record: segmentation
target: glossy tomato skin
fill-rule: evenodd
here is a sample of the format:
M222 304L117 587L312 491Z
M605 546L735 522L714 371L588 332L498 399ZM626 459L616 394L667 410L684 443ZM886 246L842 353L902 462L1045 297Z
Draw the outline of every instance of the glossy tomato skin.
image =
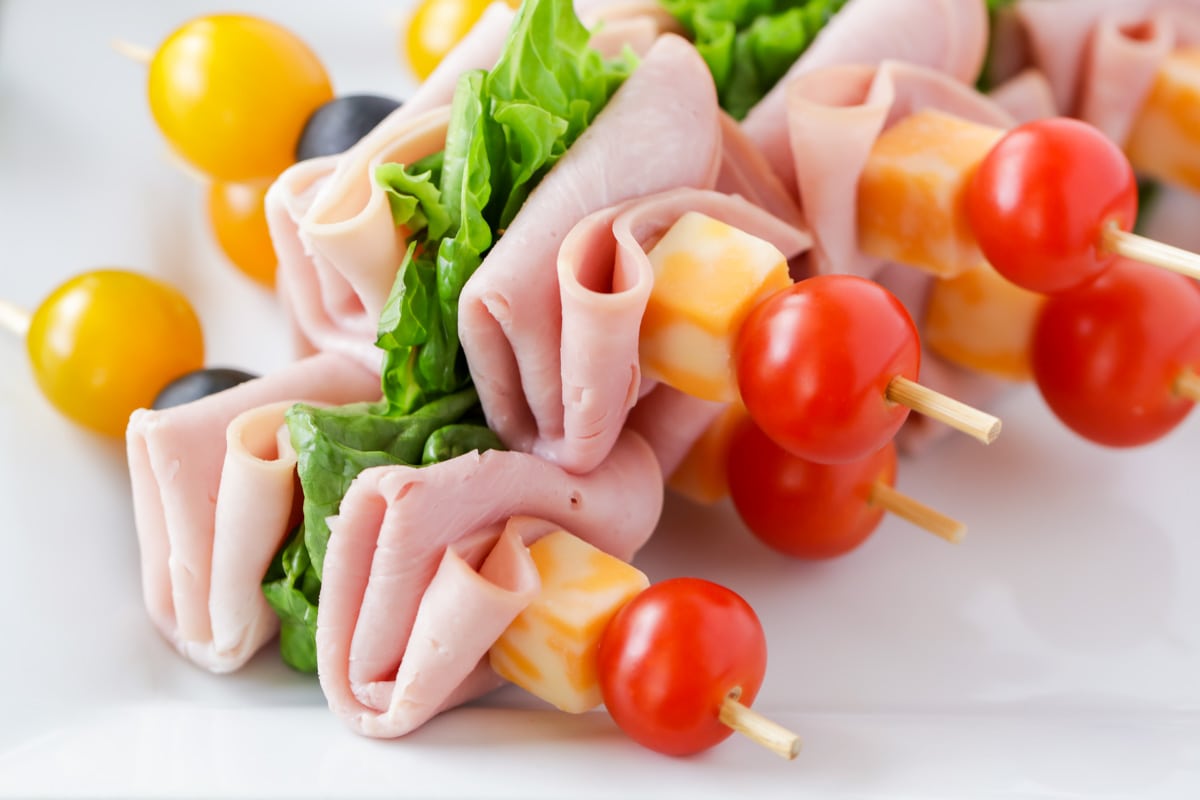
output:
M750 312L734 346L738 383L743 402L753 419L772 440L796 456L821 463L839 463L858 460L882 448L906 420L908 409L885 398L888 384L897 374L916 381L920 364L919 338L912 319L898 299L877 283L850 275L827 275L806 279L768 298Z
M744 523L756 537L779 552L800 559L827 559L846 554L861 545L878 526L885 512L882 508L870 504L872 488L878 482L891 486L895 481L897 458L892 441L865 458L843 464L820 464L797 457L779 448L751 420L744 420L732 437L728 458L728 479L731 498Z
M1185 368L1200 369L1200 294L1192 289L1190 279L1156 268L1121 259L1091 284L1050 298L1039 319L1033 341L1033 365L1036 383L1050 408L1072 430L1095 443L1115 447L1132 447L1152 442L1172 430L1195 405L1174 393L1174 383Z
M965 193L966 215L983 253L995 269L1016 285L1045 294L1063 291L1092 279L1111 264L1115 257L1100 250L1102 229L1110 219L1123 230L1131 230L1136 219L1138 204L1135 174L1121 150L1098 130L1078 120L1059 118L1032 122L1015 128L994 146L969 182Z
M209 186L208 205L209 221L216 241L227 258L245 275L265 287L274 288L277 260L266 219L265 198L269 183L233 184L215 181Z
M162 386L185 373L202 368L204 361L204 340L199 320L185 296L166 283L139 273L109 269L79 274L59 287L34 312L25 341L36 379L47 399L70 419L97 432L116 437L124 436L130 414L136 409L150 406Z
M309 115L333 97L331 84L322 64L308 46L290 32L266 20L244 15L220 14L194 19L173 32L157 51L148 68L148 96L152 115L168 142L185 161L213 179L234 183L272 179L293 163L296 146Z
M719 721L720 707L731 691L740 690L739 702L752 704L766 671L766 642L762 626L752 608L739 595L719 585L698 578L677 578L652 585L619 610L607 627L598 649L598 674L604 702L613 719L631 738L651 749L670 755L689 755L710 748L730 736L733 730Z

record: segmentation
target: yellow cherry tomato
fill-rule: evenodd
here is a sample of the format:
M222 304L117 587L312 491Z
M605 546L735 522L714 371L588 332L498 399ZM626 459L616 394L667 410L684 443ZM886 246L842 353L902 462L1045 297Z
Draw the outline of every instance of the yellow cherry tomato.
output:
M242 272L257 282L268 287L274 287L277 260L266 221L264 201L269 184L236 184L215 182L209 187L208 208L210 222L217 242L228 259Z
M130 413L138 407L149 407L163 385L185 373L202 368L204 361L204 346L200 323L186 298L173 287L147 276L122 270L100 270L79 275L61 286L33 313L26 341L35 377L46 397L67 417L95 431L114 436L123 436Z
M294 151L305 123L314 110L334 97L330 81L320 61L305 44L289 32L269 22L249 16L219 15L195 19L174 32L155 53L149 68L149 102L153 116L172 147L190 164L217 180L242 182L273 177L294 162Z
M493 0L422 0L410 22L406 32L405 47L411 69L418 79L425 80L443 58L470 30Z

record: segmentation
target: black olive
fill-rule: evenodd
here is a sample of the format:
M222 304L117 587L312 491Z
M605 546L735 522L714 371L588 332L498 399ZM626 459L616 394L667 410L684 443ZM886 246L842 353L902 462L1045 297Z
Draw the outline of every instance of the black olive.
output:
M225 390L257 377L252 374L239 370L227 368L208 368L187 373L170 382L160 391L152 404L152 408L160 410L185 404Z
M390 98L373 95L350 95L336 98L317 108L308 119L298 142L295 154L297 161L344 152L377 126L389 114L402 104Z

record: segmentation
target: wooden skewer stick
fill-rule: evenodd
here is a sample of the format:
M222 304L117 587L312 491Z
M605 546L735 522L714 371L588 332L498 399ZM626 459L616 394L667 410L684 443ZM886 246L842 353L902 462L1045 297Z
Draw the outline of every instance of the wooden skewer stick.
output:
M1200 255L1129 232L1121 230L1116 221L1110 221L1104 226L1101 238L1101 247L1105 250L1123 257L1172 271L1200 281Z
M121 55L133 61L146 65L150 63L154 55L153 51L143 46L119 39L114 39L111 43L112 48Z
M23 339L28 331L31 319L31 314L21 307L0 299L0 328L6 329L18 337Z
M960 543L966 532L966 525L896 490L882 481L877 481L872 487L868 501L869 505L876 505L893 514L951 543Z
M1174 389L1176 394L1200 404L1200 374L1190 369L1184 369L1182 373L1177 377Z
M739 701L741 693L740 687L731 691L722 704L719 714L720 721L724 724L770 750L785 759L792 760L796 758L801 746L800 738L794 733L756 712Z
M1002 420L901 376L895 376L889 383L886 394L887 399L944 423L986 444L990 444L1000 435Z

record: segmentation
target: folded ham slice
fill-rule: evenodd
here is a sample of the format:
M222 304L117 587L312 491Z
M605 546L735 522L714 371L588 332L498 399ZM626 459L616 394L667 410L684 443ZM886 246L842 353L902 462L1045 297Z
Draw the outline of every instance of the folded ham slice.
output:
M1043 73L1032 68L1021 71L989 92L990 99L1013 118L1018 124L1056 116L1059 114L1050 84Z
M379 398L378 377L342 357L330 354L299 361L276 373L182 406L159 411L141 409L132 415L127 432L127 448L141 561L144 602L154 624L179 652L197 664L216 673L238 669L277 630L278 620L259 590L264 573L295 520L295 455L288 442L282 414L295 401L336 404Z
M277 285L299 354L327 351L340 353L379 373L383 353L374 347L377 321L406 249L406 234L394 224L386 194L372 178L377 165L390 162L409 163L443 149L454 89L460 74L473 69L491 67L499 56L514 14L504 3L490 5L474 28L406 102L346 153L301 162L286 170L271 187L266 198L267 220L279 262Z
M907 62L937 70L962 83L972 83L979 74L987 48L987 17L984 3L973 0L850 0L833 18L783 78L749 113L743 123L744 130L761 150L786 187L795 188L794 161L789 151L787 118L790 113L787 98L793 80L804 74L830 66L852 64L876 64L889 59Z
M786 126L800 201L815 240L813 259L816 272L852 273L871 278L882 263L858 251L857 186L877 137L892 124L918 109L936 109L973 122L1006 129L1016 121L991 100L939 71L889 60L878 66L860 65L832 67L799 76L788 85Z
M537 593L539 579L523 546L555 528L565 529L612 555L628 561L652 533L661 514L663 491L660 467L651 448L636 433L624 432L602 464L586 476L576 476L526 453L498 451L470 454L427 467L379 467L362 472L347 492L338 515L330 519L331 536L325 560L316 634L319 678L332 710L358 732L373 737L397 737L411 731L442 710L480 695L500 684L484 657L492 644Z
M572 431L597 430L595 419L619 429L622 414L638 391L636 375L629 372L629 347L618 352L605 341L614 332L609 328L592 329L582 351L563 354L563 317L556 264L560 247L570 230L587 215L629 199L679 187L711 188L721 165L720 125L715 91L705 64L688 42L670 34L660 37L639 66L576 143L546 176L463 290L460 300L459 334L488 422L509 447L536 453L574 471L588 471L604 457L605 448L558 444L567 436L567 408L582 404L582 411L571 421ZM576 357L607 360L598 370L622 395L617 408L596 404L585 393L567 397L562 368ZM610 304L625 303L621 286ZM616 377L611 365L625 363Z
M397 110L345 154L303 161L284 172L270 188L266 200L268 224L279 261L277 281L299 353L337 352L378 373L383 355L374 345L378 319L408 245L405 231L396 227L385 191L373 178L376 167L389 162L410 163L444 149L450 106L440 106L419 115L405 114L407 106Z
M744 199L705 190L683 188L632 200L591 214L572 228L559 250L557 273L561 319L559 346L561 368L552 385L546 388L561 397L562 436L535 427L527 417L526 425L511 430L519 446L574 471L586 471L606 456L635 403L649 405L639 416L639 425L652 443L667 442L657 432L656 418L672 431L672 445L657 449L666 475L670 473L721 406L682 395L673 388L642 380L639 365L639 330L654 280L647 252L689 210L702 213L771 243L790 260L807 250L811 240L805 232L782 221ZM678 396L672 401L650 398L665 394ZM663 411L651 412L662 404Z
M684 34L683 28L673 16L656 0L600 0L596 2L581 1L575 4L577 12L584 23L593 32L590 45L607 57L617 57L627 46L638 55L646 53L660 35L667 33Z
M806 225L798 205L762 153L733 118L721 112L722 163L715 188L722 193L739 195L798 229L804 229ZM796 279L802 276L792 275Z
M1059 108L1098 127L1115 141L1123 144L1165 58L1177 47L1200 45L1200 3L1190 0L1022 0L1016 8L1016 16L1024 27L1031 62L1047 75Z

